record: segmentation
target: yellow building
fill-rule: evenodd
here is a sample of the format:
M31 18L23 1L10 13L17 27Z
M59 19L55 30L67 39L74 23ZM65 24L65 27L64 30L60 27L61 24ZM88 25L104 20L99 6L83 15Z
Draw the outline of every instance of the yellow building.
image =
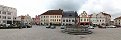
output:
M57 10L49 10L46 12L42 14L41 13L40 19L40 23L43 25L49 25L50 23L55 24L61 24L62 12L64 10L59 10L61 9Z

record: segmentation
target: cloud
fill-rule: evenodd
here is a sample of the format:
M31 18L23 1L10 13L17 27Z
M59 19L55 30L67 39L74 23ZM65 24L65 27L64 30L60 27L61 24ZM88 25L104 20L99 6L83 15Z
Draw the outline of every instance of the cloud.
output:
M121 14L121 4L120 6L121 2L120 0L87 0L89 1L85 1L87 2L81 6L83 7L80 8L79 14L83 11L85 10L86 11L90 14L94 13L98 13L103 11L108 13L111 14L113 19L116 17L121 16L120 12Z
M16 15L23 15L30 14L30 16L35 17L33 16L38 15L50 9L59 9L60 8L64 10L71 10L78 11L79 15L82 11L88 11L86 12L90 14L94 13L98 13L102 11L106 12L112 15L112 19L113 18L120 16L121 16L121 4L120 6L121 2L120 0L0 0L0 5L3 5L11 7L17 8L18 14Z
M82 4L85 4L83 3L87 0L55 0L51 3L50 4L49 8L54 9L60 9L58 8L65 10L69 10L78 11Z

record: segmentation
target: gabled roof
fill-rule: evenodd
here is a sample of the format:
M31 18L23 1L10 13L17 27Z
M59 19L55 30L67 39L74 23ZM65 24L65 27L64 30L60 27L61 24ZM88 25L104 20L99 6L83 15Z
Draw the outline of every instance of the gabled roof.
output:
M116 18L113 20L120 19L121 19L121 16Z
M62 15L63 10L59 9L60 10L49 10L46 12L40 15Z
M111 17L111 15L103 12L100 12L104 15L107 15Z
M64 11L62 15L63 18L73 18L78 17L78 15L76 11Z

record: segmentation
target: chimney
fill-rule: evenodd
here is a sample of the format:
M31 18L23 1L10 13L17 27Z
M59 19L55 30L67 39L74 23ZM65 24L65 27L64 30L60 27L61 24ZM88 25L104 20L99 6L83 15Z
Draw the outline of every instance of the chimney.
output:
M61 10L60 8L59 10Z
M60 9L58 9L62 11L64 10Z

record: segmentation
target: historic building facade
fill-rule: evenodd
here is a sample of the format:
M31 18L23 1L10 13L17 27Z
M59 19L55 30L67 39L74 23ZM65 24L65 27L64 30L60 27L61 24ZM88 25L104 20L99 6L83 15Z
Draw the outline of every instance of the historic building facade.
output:
M62 15L62 25L75 25L78 21L77 22L78 16L77 12L73 11L64 11Z
M34 19L32 20L34 21L36 25L40 25L40 16L42 15L36 15Z
M86 12L87 11L82 11L84 12L80 14L79 17L80 17L79 24L82 25L90 25L91 24L90 19L91 15L90 17Z
M46 12L42 14L41 13L40 20L41 25L48 25L53 24L57 25L61 24L62 12L64 11L60 9L58 10L49 10Z
M99 12L101 13L97 14L97 18L96 16L97 20L97 24L100 25L110 25L111 17L111 15L103 12Z
M121 26L121 16L114 19L114 25L116 25Z
M97 17L96 19L97 15L98 14L94 13L89 16L91 16L90 19L91 25L97 25Z

